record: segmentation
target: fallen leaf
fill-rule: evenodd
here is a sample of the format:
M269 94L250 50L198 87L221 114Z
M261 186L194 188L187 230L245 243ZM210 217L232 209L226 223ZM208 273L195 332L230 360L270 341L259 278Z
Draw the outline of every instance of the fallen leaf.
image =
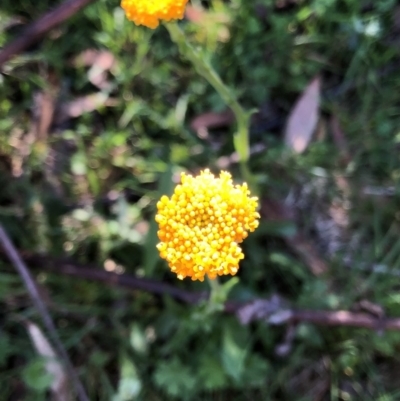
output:
M107 51L99 51L92 49L90 49L83 52L76 57L72 61L72 65L78 67L85 66L89 66L88 74L88 78L91 83L101 89L108 89L111 85L107 78L107 72L113 68L116 63L116 59L112 53Z
M233 152L231 155L227 156L222 156L217 159L216 164L216 165L220 170L229 169L232 164L235 164L240 162L240 158L237 152ZM265 145L260 143L255 145L250 148L250 156L252 156L256 154L259 154L265 151L266 147Z
M199 23L203 21L207 16L207 12L201 7L195 6L193 6L189 4L186 8L185 13L185 18L190 21L195 23Z
M320 98L320 78L316 76L310 83L304 91L289 114L284 134L284 141L287 146L297 153L302 153L307 147L317 126L319 112Z
M377 317L377 318L381 319L385 317L385 312L384 308L380 305L376 303L374 303L366 299L363 299L358 302L357 302L353 308L356 311L363 311L367 312L373 316Z
M230 18L228 13L214 10L210 8L204 8L200 6L195 6L187 5L184 17L201 28L196 35L198 42L208 41L210 36L219 41L224 42L228 41L230 37L230 32L229 28Z
M62 105L61 109L62 121L67 117L75 118L81 116L82 114L94 111L103 106L108 107L114 106L118 103L117 99L113 98L109 98L107 94L101 92L97 92L86 96L79 97L73 100ZM57 122L60 123L60 121Z
M257 299L239 308L236 313L239 320L242 325L246 325L250 323L255 320L264 320L268 321L273 316L277 317L279 313L282 317L282 319L275 319L278 320L274 324L279 324L284 321L287 321L291 316L290 310L288 308L286 301L279 296L274 294L268 299Z
M35 349L39 355L47 359L45 366L47 371L53 377L50 387L54 401L70 401L70 394L68 390L68 377L61 363L57 360L57 356L51 345L39 327L35 324L29 321L26 324L27 330Z
M33 98L34 107L33 107L34 123L35 121L34 128L35 135L38 140L45 140L48 136L53 119L55 108L55 98L53 93L49 91L42 91L36 93Z
M191 122L190 126L194 131L198 132L203 129L216 128L223 127L231 125L234 121L234 116L231 110L228 110L220 113L212 112L204 113L195 117Z
M98 51L93 49L89 49L84 51L77 56L73 58L71 64L76 67L89 66L97 65L100 68L104 70L108 70L112 68L116 62L115 58L111 52L105 51Z

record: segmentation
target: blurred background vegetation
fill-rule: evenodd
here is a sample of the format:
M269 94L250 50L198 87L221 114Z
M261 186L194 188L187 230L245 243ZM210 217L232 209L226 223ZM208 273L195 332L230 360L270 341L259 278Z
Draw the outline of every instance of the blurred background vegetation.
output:
M271 318L245 324L232 313L207 315L201 305L190 305L171 296L120 287L114 279L106 282L66 274L66 264L113 274L121 278L131 276L154 280L192 292L208 290L207 283L179 282L157 255L154 215L157 198L171 192L183 169L195 173L204 168L228 170L241 181L232 143L235 122L221 99L181 56L162 25L155 31L136 26L126 20L117 0L97 0L3 65L0 82L0 220L34 274L43 297L54 318L60 336L89 395L90 400L194 400L383 401L400 400L400 332L341 326L330 327L306 322L274 324ZM400 317L399 155L400 129L400 6L397 1L337 0L193 0L181 25L192 44L200 48L246 108L258 108L251 125L252 156L250 166L260 186L262 222L259 229L244 242L245 259L239 272L240 282L230 294L230 302L249 302L255 299L276 299L287 308L321 311L347 310L376 318ZM0 400L62 400L50 392L55 376L47 371L48 363L29 336L33 324L41 324L18 274L1 252L0 265ZM46 0L2 0L0 6L0 47L20 36L25 26L62 2ZM288 132L288 121L305 121L311 108L318 108L317 125ZM307 97L307 88L318 82L319 99ZM307 113L295 111L294 104L303 95ZM291 148L294 139L306 143L304 153Z

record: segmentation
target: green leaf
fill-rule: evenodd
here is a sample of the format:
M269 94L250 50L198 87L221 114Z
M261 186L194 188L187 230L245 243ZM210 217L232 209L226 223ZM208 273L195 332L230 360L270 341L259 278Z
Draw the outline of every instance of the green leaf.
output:
M225 374L220 362L216 359L210 355L205 354L201 359L198 374L202 387L207 390L214 390L222 388L227 384L227 377Z
M131 329L130 336L130 344L135 351L139 354L146 354L148 351L148 342L147 342L145 334L143 330L138 324L134 324Z
M136 399L140 392L142 388L142 383L140 379L136 368L133 362L124 355L121 362L121 372L120 379L118 385L118 393L114 396L113 401L128 401Z
M303 268L305 267L294 258L282 252L272 252L269 257L271 262L277 266L283 274L289 274L303 280L307 279L309 273Z
M100 350L96 350L90 355L89 359L90 363L97 367L102 367L108 362L110 358L108 354Z
M194 391L196 385L196 381L194 373L189 368L182 364L180 360L176 357L169 362L160 362L154 375L155 382L160 387L169 395L174 396L185 395L187 396Z
M391 332L387 331L384 336L378 333L371 334L371 342L373 347L380 353L384 355L389 357L395 355L397 351L396 350L400 341L400 333L395 331Z
M118 122L119 127L124 128L129 124L136 115L141 114L145 107L142 101L141 100L133 99L133 100L126 104L124 113L122 115L119 121Z
M222 363L227 374L237 381L240 380L244 372L244 362L247 354L244 343L243 341L238 341L238 338L234 335L234 331L231 327L227 325L224 330L222 350Z
M318 349L318 348L322 348L324 344L323 338L322 338L319 330L314 326L310 324L304 323L302 323L297 326L296 331L296 337L302 341L312 345L314 347Z
M86 156L82 153L75 153L71 158L71 170L73 174L80 175L85 175L87 171L87 161Z
M246 363L246 368L243 377L243 383L247 386L261 386L265 385L270 373L270 365L267 360L260 357L260 356L252 354L248 356Z
M43 392L49 388L53 381L53 376L47 372L46 367L47 362L46 358L36 358L29 363L23 370L22 375L24 381L28 387L37 391Z

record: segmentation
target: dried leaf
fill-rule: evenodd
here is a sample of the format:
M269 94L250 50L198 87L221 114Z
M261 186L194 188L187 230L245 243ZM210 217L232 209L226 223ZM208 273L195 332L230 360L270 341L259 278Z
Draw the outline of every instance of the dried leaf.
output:
M108 107L114 106L118 103L117 99L113 98L109 98L107 94L101 92L97 92L86 96L79 97L69 102L62 105L61 112L63 119L70 117L75 118L80 116L85 113L91 112L103 106Z
M369 313L373 316L375 316L380 319L384 318L385 316L385 312L384 308L380 305L376 303L374 303L366 299L363 299L356 303L355 307L354 305L354 310L359 311L364 311Z
M230 21L229 14L219 11L214 11L209 8L207 9L199 6L187 5L185 12L185 17L192 22L199 25L206 26L214 25L215 29L215 23L226 24Z
M35 125L34 130L37 140L44 140L47 138L53 119L55 108L55 99L54 94L49 91L43 91L35 94L33 99L34 105L33 109L34 113L34 119Z
M73 66L77 67L88 66L92 66L96 65L100 68L104 70L108 70L112 68L115 63L115 58L111 52L105 51L98 51L93 49L89 49L84 51L74 58L71 62Z
M194 6L193 6L189 4L186 8L185 13L185 17L190 21L195 23L199 23L203 21L207 17L207 13L202 7Z
M273 295L268 299L257 299L250 303L249 303L238 309L237 314L239 321L244 325L248 324L254 320L265 320L267 321L274 316L279 323L283 321L287 321L291 316L291 312L287 308L286 302L282 298L277 295Z
M89 49L80 54L72 60L72 65L79 67L82 66L89 66L90 68L88 72L88 78L91 83L101 89L106 89L110 88L110 83L107 79L107 72L113 68L116 63L116 59L112 53L107 51L100 51Z
M318 119L320 100L320 78L318 76L312 80L294 106L289 115L284 134L284 141L287 146L297 153L302 153L307 147L311 139L317 125Z
M201 28L197 37L198 42L208 41L212 35L214 41L216 38L218 41L225 42L229 40L230 36L229 24L230 20L228 13L214 10L210 8L205 8L198 6L187 5L185 13L185 17L193 23L197 25Z
M191 122L191 127L194 131L198 132L203 129L224 127L232 124L234 120L233 113L229 110L219 113L212 112L204 113L200 115L195 117Z
M32 342L38 354L48 360L45 365L47 371L53 378L50 387L54 401L70 401L70 394L68 390L68 376L61 363L57 360L57 356L51 345L39 327L35 324L28 321L26 327Z

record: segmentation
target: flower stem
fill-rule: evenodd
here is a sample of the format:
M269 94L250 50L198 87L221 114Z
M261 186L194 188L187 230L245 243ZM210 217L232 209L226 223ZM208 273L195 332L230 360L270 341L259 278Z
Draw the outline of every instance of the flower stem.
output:
M244 110L237 100L236 96L229 87L225 85L215 70L205 59L199 51L194 48L187 40L185 35L176 23L171 22L164 24L168 31L173 42L177 44L180 52L184 56L192 63L198 73L210 83L219 94L224 101L232 110L235 116L237 124L237 130L234 136L234 147L239 156L242 176L248 183L251 187L253 183L252 176L248 168L247 163L249 159L250 152L249 141L249 129L250 117L253 111L249 112Z
M224 296L220 282L219 283L218 277L214 279L207 278L210 288L210 293L206 308L206 312L211 315L217 312L221 312L223 310L225 301Z
M220 283L218 277L211 279L207 277L207 280L210 286L210 294L208 302L207 312L211 314L213 313L222 311L224 309L224 305L228 297L229 293L236 284L238 284L239 280L237 277L233 277L229 280L223 284Z
M211 279L207 277L207 280L209 284L210 288L210 293L209 302L212 303L220 303L219 299L220 297L219 295L221 286L219 282L218 277L214 279Z

